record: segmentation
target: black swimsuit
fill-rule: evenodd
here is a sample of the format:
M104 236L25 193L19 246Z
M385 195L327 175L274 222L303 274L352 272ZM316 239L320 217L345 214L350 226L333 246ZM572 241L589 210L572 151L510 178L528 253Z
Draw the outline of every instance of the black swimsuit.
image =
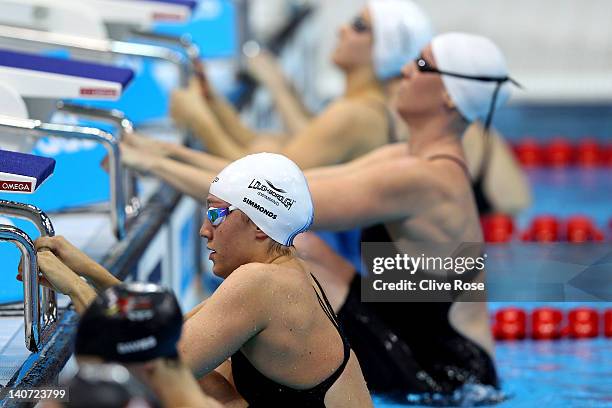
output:
M465 383L478 383L498 387L498 380L494 365L489 355L479 346L456 331L450 324L448 316L452 303L418 303L414 302L400 303L362 303L360 299L361 280L358 274L352 282L347 300L338 313L338 317L359 361L369 389L373 392L395 395L402 399L407 393L429 393L433 392L450 393ZM383 223L362 230L361 242L393 242ZM454 161L468 174L467 168L462 160L450 155L436 155L429 159L448 159Z
M339 333L342 340L344 357L341 364L332 375L317 385L309 389L298 390L276 382L270 379L257 370L240 350L233 354L231 359L233 378L237 390L244 399L248 402L250 407L274 407L279 406L295 408L302 407L325 407L324 401L326 393L340 376L347 364L350 356L350 347L327 298L321 286L314 276L313 277L321 293L322 299L315 289L318 301L323 310Z

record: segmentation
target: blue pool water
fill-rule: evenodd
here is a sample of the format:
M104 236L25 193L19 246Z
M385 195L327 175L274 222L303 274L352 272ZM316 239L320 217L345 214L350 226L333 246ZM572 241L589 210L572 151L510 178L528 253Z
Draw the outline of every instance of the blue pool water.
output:
M503 392L508 398L495 406L500 408L539 407L574 407L578 408L593 407L612 407L612 340L603 338L588 340L532 341L498 342L496 347L497 357L497 365L502 384ZM405 404L387 402L380 398L375 398L375 406L379 408L389 408L405 406Z
M612 407L612 340L601 336L597 338L581 340L567 339L552 341L496 341L496 364L502 387L503 402L479 405L503 408L529 408L533 407L548 408L566 407L585 408ZM465 405L458 403L453 406L474 406L468 403L485 396L497 398L501 396L481 387L477 387L462 395ZM555 306L565 311L581 306L591 307L601 312L607 308L612 308L612 303L569 303L550 305ZM516 304L498 302L489 304L493 312L501 307L517 306L529 311L545 304L525 302ZM390 402L380 397L374 397L376 408L393 408L405 406L422 407L427 405L405 404Z

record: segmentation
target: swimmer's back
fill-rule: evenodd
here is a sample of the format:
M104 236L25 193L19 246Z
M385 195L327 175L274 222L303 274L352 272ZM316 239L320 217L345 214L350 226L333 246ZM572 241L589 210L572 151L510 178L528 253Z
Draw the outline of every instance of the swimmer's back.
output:
M426 160L407 155L398 160L395 171L409 172L414 171L418 172L417 176L428 186L428 193L423 195L423 200L413 213L404 219L385 223L390 235L396 243L419 241L434 242L481 242L482 238L478 216L470 183L465 171L458 163L445 157L438 157L433 160ZM457 161L464 160L459 155Z
M371 400L356 358L353 353L345 364L343 338L317 298L317 293L323 301L324 296L301 262L294 260L280 265L272 264L247 264L235 272L257 274L258 285L262 286L261 295L269 316L269 324L262 331L245 343L238 353L243 355L257 372L264 377L260 379L264 384L269 380L291 389L304 390L316 388L338 372L339 376L324 395L325 407L371 407ZM248 375L260 376L255 371L250 370ZM234 380L241 374L234 372ZM235 381L238 389L239 381Z

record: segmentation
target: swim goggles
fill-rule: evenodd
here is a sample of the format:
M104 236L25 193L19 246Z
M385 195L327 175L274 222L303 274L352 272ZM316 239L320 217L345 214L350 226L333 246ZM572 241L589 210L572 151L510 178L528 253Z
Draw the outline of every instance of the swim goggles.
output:
M212 207L208 208L206 213L207 217L213 226L217 226L221 224L229 214L231 212L238 209L237 207L231 206L230 207L220 208Z
M362 16L356 16L351 23L351 27L354 31L358 33L362 33L367 32L371 30L371 27L370 27Z
M416 60L417 69L423 73L433 73L466 79L489 82L496 82L500 84L509 81L520 88L523 88L518 82L511 78L507 76L500 77L488 76L475 76L440 70L430 65L430 63L424 59L421 54Z

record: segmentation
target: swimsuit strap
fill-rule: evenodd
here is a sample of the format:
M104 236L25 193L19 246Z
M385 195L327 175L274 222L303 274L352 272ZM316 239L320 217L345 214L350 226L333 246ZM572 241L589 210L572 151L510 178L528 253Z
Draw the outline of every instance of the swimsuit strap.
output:
M461 159L453 155L447 154L435 154L437 155L430 156L427 160L431 161L439 159L445 159L450 160L457 164L458 166L462 168L468 179L469 180L471 181L471 176L468 168L464 160Z
M319 303L330 320L334 326L337 330L340 336L343 343L344 358L343 362L332 376L328 380L335 376L333 382L340 375L347 363L350 356L350 347L341 327L336 315L322 287L316 278L311 272L311 275L321 293L322 299L317 291L313 288L318 299ZM336 373L338 374L336 377Z
M331 306L320 284L315 277L311 275L321 293L320 296L314 285L312 287L323 310L339 333L343 343L344 357L340 366L327 378L312 388L300 390L273 381L260 372L248 359L240 349L232 355L232 367L236 389L253 406L278 406L271 403L285 402L280 406L289 406L285 403L291 403L295 408L308 407L324 407L324 399L327 392L344 371L350 357L350 348Z
M373 98L369 98L372 103L370 105L376 105L382 108L386 118L388 125L387 139L390 144L398 142L399 140L397 133L397 128L393 114L391 110L387 105L386 101L381 101Z

